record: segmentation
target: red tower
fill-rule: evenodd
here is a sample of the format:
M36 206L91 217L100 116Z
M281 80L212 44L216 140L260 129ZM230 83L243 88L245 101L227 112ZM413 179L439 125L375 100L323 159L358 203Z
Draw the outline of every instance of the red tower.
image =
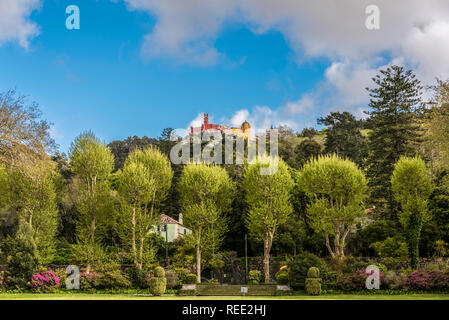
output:
M202 123L201 127L191 127L191 133L199 133L203 131L212 129L221 131L220 126L217 124L209 124L208 119L208 115L206 112L203 117L203 125Z

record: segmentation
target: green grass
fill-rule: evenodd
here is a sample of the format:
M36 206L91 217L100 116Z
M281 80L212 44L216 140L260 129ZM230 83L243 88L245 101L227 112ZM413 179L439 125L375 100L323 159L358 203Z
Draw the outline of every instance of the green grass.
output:
M90 294L82 293L70 294L66 293L48 294L18 293L16 294L8 293L1 293L0 300L449 300L449 294L417 294L395 295L358 295L352 294L324 295L317 297L313 297L304 295L290 296L253 296L249 297L233 296L203 296L199 297L189 296L185 296L165 295L161 297L155 297L147 295L129 294Z

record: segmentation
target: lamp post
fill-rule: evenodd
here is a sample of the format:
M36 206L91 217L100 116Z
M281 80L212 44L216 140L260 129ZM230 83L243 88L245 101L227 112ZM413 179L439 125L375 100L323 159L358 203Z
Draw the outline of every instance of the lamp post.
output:
M166 232L165 239L166 241L165 246L165 255L166 253L165 262L167 268L169 265L168 247L168 227L166 223L165 228L165 234Z

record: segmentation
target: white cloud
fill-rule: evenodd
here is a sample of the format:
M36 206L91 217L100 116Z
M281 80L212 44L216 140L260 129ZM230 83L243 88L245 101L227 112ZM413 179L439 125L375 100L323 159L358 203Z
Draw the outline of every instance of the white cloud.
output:
M449 55L447 41L449 14L449 2L445 0L377 0L375 4L379 6L381 17L381 29L375 31L367 30L365 26L365 8L372 4L372 0L345 1L325 0L321 1L299 0L228 0L224 1L214 0L125 0L131 10L143 10L156 17L157 22L152 32L146 37L144 51L152 57L161 56L179 58L184 62L203 63L207 64L216 61L221 54L214 48L214 42L227 22L238 22L249 27L254 32L259 34L272 30L280 31L294 50L298 53L298 59L318 57L325 57L335 61L358 61L370 59L384 52L389 52L396 56L403 56L407 59L416 60L418 64L422 62L422 52L432 48L437 40L446 40L438 44L443 46L439 53L430 52L429 60L434 67L440 62L446 62ZM443 67L449 71L449 65Z
M301 114L303 114L313 109L315 105L315 101L313 97L309 94L305 94L297 101L293 102L289 102L284 106L282 107L282 111L290 115Z
M203 123L203 113L199 113L196 117L196 118L191 121L188 126L186 130L190 130L190 127L201 127L201 126Z
M39 34L39 27L29 19L30 13L39 8L41 4L41 0L0 0L0 44L12 41L17 41L23 48L28 48L30 39L31 39Z
M299 63L316 58L325 58L331 63L325 72L323 81L314 90L305 93L297 100L272 109L266 106L240 110L232 117L231 122L240 122L244 115L259 126L269 126L277 122L290 123L294 128L311 122L303 119L305 114L313 115L318 107L321 114L331 111L350 111L361 117L369 98L365 88L372 85L371 79L380 68L391 63L397 63L413 68L424 84L428 84L436 77L449 77L449 0L375 0L340 1L330 0L315 1L305 0L189 0L124 0L130 9L146 11L157 19L153 31L144 38L143 53L150 58L166 57L181 63L209 65L219 62L225 53L217 51L213 44L228 22L236 22L251 29L256 35L275 30L280 32L295 53ZM373 3L380 8L380 30L368 30L365 26L366 15L365 8Z
M248 110L244 109L236 111L230 120L230 126L235 127L240 127L244 121L248 121L249 117L250 119L250 114Z

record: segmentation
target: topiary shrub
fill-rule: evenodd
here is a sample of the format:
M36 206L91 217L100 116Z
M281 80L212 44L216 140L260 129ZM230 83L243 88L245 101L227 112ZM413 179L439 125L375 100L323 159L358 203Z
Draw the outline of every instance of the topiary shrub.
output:
M320 276L320 272L318 268L316 267L313 267L309 268L309 269L307 273L307 278L319 278Z
M186 275L185 279L183 284L196 284L197 282L197 275L190 273Z
M277 284L282 285L288 285L289 283L289 279L288 272L284 271L280 271L276 273L276 280Z
M305 281L308 271L310 267L316 267L321 270L325 270L327 267L326 263L319 257L311 253L305 252L297 255L288 263L290 285L295 289L304 289L305 285Z
M305 289L307 293L307 294L316 296L321 294L321 278L319 278L319 269L315 267L310 267L307 273L307 277L305 281Z
M153 270L153 275L149 278L148 282L149 288L150 293L155 296L160 296L165 293L166 289L166 281L165 272L163 268L159 266L156 266Z
M179 282L178 277L173 271L169 270L165 270L166 284L167 289L175 289L179 287Z
M262 275L261 271L257 270L252 270L249 272L248 279L248 283L251 284L259 284L262 280Z

